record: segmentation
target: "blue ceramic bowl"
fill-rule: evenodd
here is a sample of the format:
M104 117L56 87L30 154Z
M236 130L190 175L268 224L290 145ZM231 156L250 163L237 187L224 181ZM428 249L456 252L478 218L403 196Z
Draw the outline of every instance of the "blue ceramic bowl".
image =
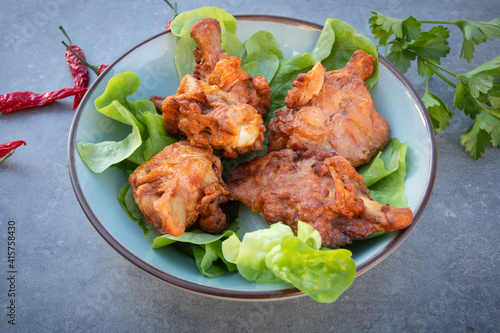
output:
M141 87L130 100L148 98L152 95L166 96L175 92L179 83L173 61L176 37L165 31L143 42L122 55L92 84L75 115L69 136L68 151L69 171L74 190L82 208L92 224L105 240L118 252L133 263L158 278L185 289L207 295L244 300L262 300L298 296L303 294L289 284L258 284L249 282L236 273L228 273L222 277L211 279L200 275L195 263L169 248L153 249L145 239L142 230L129 218L116 199L118 191L128 181L120 169L111 168L100 174L94 174L84 164L76 150L77 141L96 142L107 140L122 140L130 129L107 118L94 109L94 100L103 93L109 79L116 73L130 71L137 73L141 79ZM406 189L409 206L414 213L414 221L407 229L368 240L350 247L357 266L357 275L367 271L394 250L411 231L422 214L431 193L436 171L436 151L433 129L424 105L412 85L395 67L381 56L379 81L371 91L377 109L391 124L391 136L408 143ZM260 16L238 16L238 36L243 42L259 30L267 30L275 36L286 58L299 53L310 52L314 47L323 26L312 23L280 17Z

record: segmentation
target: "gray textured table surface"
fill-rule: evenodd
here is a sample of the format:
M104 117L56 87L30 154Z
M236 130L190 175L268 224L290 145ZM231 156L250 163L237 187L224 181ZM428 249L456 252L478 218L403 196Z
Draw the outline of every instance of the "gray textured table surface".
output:
M369 271L356 278L352 287L333 304L320 304L306 297L270 302L239 302L210 298L181 290L155 278L129 262L111 248L92 227L76 200L67 171L67 138L73 115L71 98L39 109L0 116L0 141L26 140L27 144L0 166L0 331L42 332L47 331L78 332L147 331L184 332L201 329L206 332L316 331L321 332L492 332L498 330L500 309L499 264L500 150L489 148L479 161L471 160L460 144L460 136L472 123L458 111L446 132L437 135L438 161L436 182L427 209L412 232L397 250ZM0 93L25 90L41 92L72 85L72 79L65 62L59 25L70 31L74 42L84 49L90 62L97 64L110 62L141 41L161 31L171 16L170 8L162 1L89 1L50 0L46 1L2 1L0 13ZM405 2L380 0L351 2L308 0L269 1L257 0L245 2L230 0L214 3L233 14L267 14L293 17L322 24L329 17L347 21L363 34L372 36L367 22L372 10L402 18L412 15L420 19L464 19L487 21L500 16L500 8L496 0L467 1L457 0ZM16 326L8 324L9 288L7 258L7 221L16 222ZM445 64L461 73L500 54L500 42L494 41L479 46L472 65L450 55ZM454 92L436 79L435 92L451 104ZM452 54L459 54L461 41L458 29L450 26ZM179 11L189 10L205 5L203 1L181 1ZM407 75L419 92L423 91L424 81L411 71Z

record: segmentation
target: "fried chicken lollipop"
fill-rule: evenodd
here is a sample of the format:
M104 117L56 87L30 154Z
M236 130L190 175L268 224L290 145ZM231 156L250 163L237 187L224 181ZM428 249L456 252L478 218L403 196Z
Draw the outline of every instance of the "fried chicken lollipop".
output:
M198 45L194 52L197 64L194 69L193 75L187 75L182 79L176 94L163 99L153 95L151 99L162 112L166 128L169 134L180 137L186 137L192 146L213 148L222 151L223 156L235 158L240 154L262 150L263 146L265 129L262 117L266 115L271 105L270 94L271 90L266 79L261 76L252 77L241 68L241 58L232 56L221 50L221 27L217 20L209 18L204 18L192 26L190 31L191 35Z

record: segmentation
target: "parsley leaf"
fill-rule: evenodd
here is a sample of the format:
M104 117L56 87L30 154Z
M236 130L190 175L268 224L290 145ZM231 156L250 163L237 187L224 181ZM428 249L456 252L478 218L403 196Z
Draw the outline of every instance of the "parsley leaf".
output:
M459 80L456 89L454 103L454 107L462 110L468 115L473 118L483 109L500 119L500 109L495 101L500 95L499 83L495 84L500 74L500 56L497 57L489 61L462 75L456 75Z
M411 67L411 61L415 60L417 57L428 61L430 60L439 61L441 57L446 57L450 50L447 40L449 33L447 29L441 26L432 28L429 32L423 32L415 39L409 42L405 39L399 39L392 41L391 51L387 56L388 60L392 62L401 72L405 73Z
M448 29L442 26L436 26L428 32L424 32L420 34L420 36L407 47L412 50L420 57L427 59L434 60L438 60L443 57L446 57L450 51L448 44L447 39L449 35Z
M386 44L390 36L394 34L396 38L403 39L409 42L417 38L421 31L421 24L416 19L411 16L405 20L389 17L377 12L372 11L373 15L369 20L370 25L375 38L380 40L381 44Z
M464 113L472 118L481 111L481 107L473 97L471 93L467 83L459 79L456 89L454 100L453 107L464 111Z
M487 74L478 74L473 76L472 76L469 81L469 85L471 90L471 94L474 98L478 98L481 92L482 93L487 93L493 86L493 78L491 75Z
M431 21L417 20L410 16L405 20L386 16L377 12L371 12L375 14L368 20L374 37L380 41L380 46L384 47L386 56L403 74L410 68L413 61L417 60L418 74L426 79L426 90L422 97L424 104L428 110L435 131L444 131L453 117L453 109L461 110L475 122L461 137L461 142L471 157L478 160L484 152L487 145L500 147L500 55L464 74L457 74L441 65L441 59L445 57L451 52L448 45L449 31L443 24L457 25L462 32L464 39L461 52L461 56L469 62L472 60L475 46L484 42L489 39L500 38L500 17L487 22L478 22L466 20L450 21ZM441 99L430 91L428 78L432 75L436 75L455 89L452 109ZM425 23L439 24L426 31L422 31L421 25Z
M500 147L500 119L483 110L481 110L476 117L475 121L471 127L461 137L461 143L469 154L477 161L485 151L484 146L489 145L496 147Z
M484 146L489 145L496 147L500 147L500 83L494 81L500 73L500 56L497 57L466 73L458 76L459 80L456 90L454 103L454 107L461 109L469 116L474 119L473 125L461 137L461 143L472 157L477 160L485 151Z
M422 100L428 110L434 129L439 132L444 131L449 124L449 120L452 120L453 114L447 105L437 96L431 93L429 89L426 89L425 94L422 96Z
M416 60L416 54L412 51L404 48L398 47L391 48L391 53L386 58L392 63L403 73L407 72L411 65L411 61Z
M428 32L423 32L415 41L411 43L408 47L417 53L419 57L432 60L438 60L447 56L450 52L450 48L448 45L448 40L447 40L450 35L448 31L449 30L442 26L438 26L433 28Z
M454 23L459 27L462 32L464 40L461 51L461 57L466 59L469 63L472 60L475 47L475 45L479 45L487 40L493 40L495 36L496 38L500 38L500 18L496 18L488 22L478 22L466 20L459 20Z

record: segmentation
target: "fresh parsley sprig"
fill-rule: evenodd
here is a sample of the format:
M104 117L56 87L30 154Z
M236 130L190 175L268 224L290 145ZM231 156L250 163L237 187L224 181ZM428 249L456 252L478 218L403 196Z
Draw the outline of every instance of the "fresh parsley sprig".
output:
M486 146L500 147L500 55L466 73L458 74L442 66L441 59L447 56L450 51L448 44L449 30L442 25L455 25L461 30L463 37L461 56L470 63L472 61L476 45L495 38L500 38L500 18L494 19L488 22L476 22L467 20L449 21L430 21L418 20L411 16L404 20L386 16L377 12L371 12L375 14L368 20L374 37L379 40L379 47L384 47L384 55L403 73L409 69L413 61L417 61L418 74L426 79L426 88L422 98L431 118L435 131L444 131L448 125L453 116L452 110L457 109L461 110L474 121L471 127L461 135L461 142L467 152L475 159L479 159L484 152ZM448 107L444 101L430 91L429 79L431 75L436 75L455 89L455 94L452 109ZM439 24L426 31L422 31L422 24Z
M460 28L463 36L463 42L461 52L461 57L466 59L470 63L473 58L473 54L475 50L475 46L480 44L488 40L493 40L495 37L500 39L500 17L487 22L478 22L467 20L447 21L443 21L421 20L420 23L441 24L453 24Z

